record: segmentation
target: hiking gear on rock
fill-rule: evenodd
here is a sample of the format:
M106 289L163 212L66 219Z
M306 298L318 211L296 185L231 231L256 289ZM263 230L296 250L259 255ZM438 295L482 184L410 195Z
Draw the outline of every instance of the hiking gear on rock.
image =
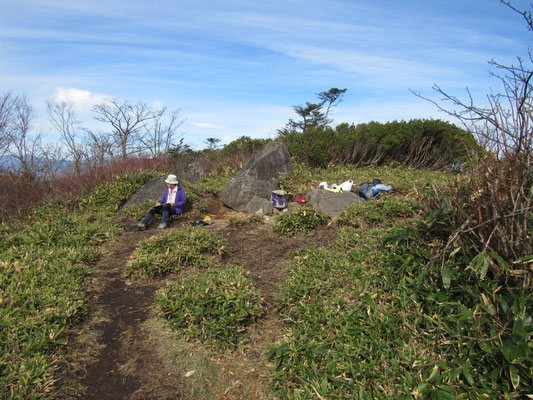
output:
M283 190L276 190L271 192L271 196L270 200L273 207L279 209L283 209L287 207L287 203L285 197L285 196L287 192Z
M367 200L378 197L382 191L390 191L392 188L392 186L382 184L379 179L374 179L372 183L365 183L359 187L358 192L359 196L364 199Z
M337 193L342 191L343 192L349 192L353 189L352 188L354 182L351 179L346 181L339 185L335 183L328 187L328 183L324 181L319 184L318 188L321 189L329 190Z
M350 192L352 189L353 184L354 184L353 180L349 179L351 180L348 180L339 185L338 188L339 188L344 192Z

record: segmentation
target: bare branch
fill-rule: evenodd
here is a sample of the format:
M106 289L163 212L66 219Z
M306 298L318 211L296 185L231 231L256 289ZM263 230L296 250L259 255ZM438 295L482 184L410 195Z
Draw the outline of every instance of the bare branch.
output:
M111 134L116 144L120 150L122 158L126 158L129 154L140 151L144 133L142 129L147 122L161 117L164 113L165 109L155 111L145 103L140 102L133 104L127 102L121 103L116 98L103 103L93 106L92 111L96 114L95 119L101 122L108 123L112 126L113 130Z

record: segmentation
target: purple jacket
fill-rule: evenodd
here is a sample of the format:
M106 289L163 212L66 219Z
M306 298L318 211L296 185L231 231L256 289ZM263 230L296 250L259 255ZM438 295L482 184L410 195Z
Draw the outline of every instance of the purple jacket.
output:
M175 206L176 212L177 214L181 214L183 212L182 208L186 203L186 196L184 191L182 187L178 185L177 187L177 191L175 199ZM160 202L162 204L163 204L167 203L168 195L170 190L169 187L167 187Z

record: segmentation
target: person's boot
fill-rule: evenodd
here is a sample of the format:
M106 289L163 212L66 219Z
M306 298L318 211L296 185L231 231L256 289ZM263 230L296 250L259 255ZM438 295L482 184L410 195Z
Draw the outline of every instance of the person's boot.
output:
M167 228L167 224L163 222L159 224L157 228L160 229L165 229Z
M141 222L140 222L136 224L136 226L138 229L139 230L146 230L146 224L145 224Z

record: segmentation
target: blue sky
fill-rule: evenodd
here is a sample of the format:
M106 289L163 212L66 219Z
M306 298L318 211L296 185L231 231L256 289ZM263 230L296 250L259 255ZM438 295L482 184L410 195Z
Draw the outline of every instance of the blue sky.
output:
M404 120L415 118L447 118L430 103L412 95L410 89L438 99L431 88L436 83L451 94L463 96L467 86L480 103L497 81L489 76L489 59L505 64L515 63L517 56L526 57L531 35L520 16L495 0L286 0L238 1L36 0L0 0L0 93L25 94L37 112L33 130L55 138L47 120L45 100L72 101L84 125L97 129L89 108L107 97L180 109L186 120L181 128L185 141L197 149L206 147L205 140L210 137L219 138L222 145L243 135L255 138L274 137L290 118L295 118L292 106L316 101L316 94L334 87L348 89L343 101L333 112L334 123ZM516 0L512 3L519 9L531 9L530 0Z

